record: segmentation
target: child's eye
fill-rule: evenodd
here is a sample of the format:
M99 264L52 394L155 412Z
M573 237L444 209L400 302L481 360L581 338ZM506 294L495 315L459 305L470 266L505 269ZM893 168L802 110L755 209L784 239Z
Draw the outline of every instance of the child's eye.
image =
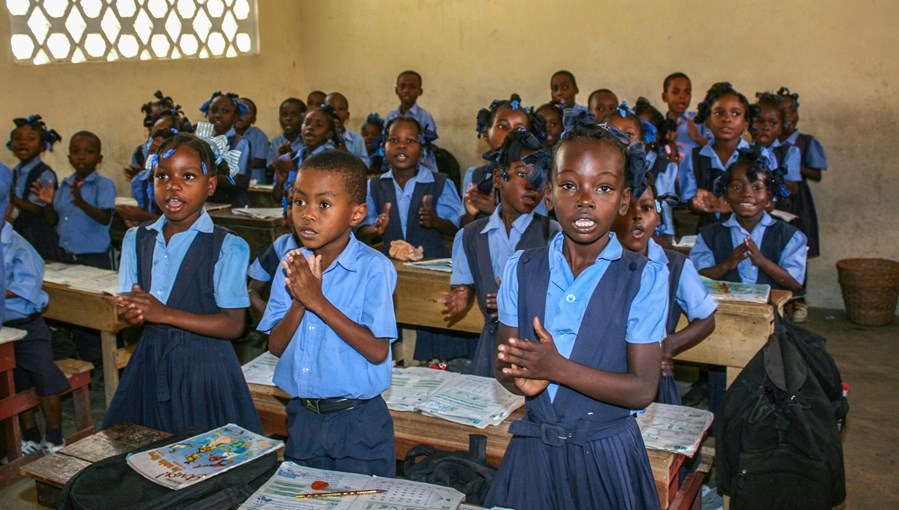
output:
M185 181L192 181L196 179L196 175L192 173L185 173L182 178Z
M388 138L387 142L390 143L394 144L399 143L399 139L396 137L392 137Z
M645 206L641 206L641 211L644 212L649 212L653 210L654 210L654 208L650 206L644 205Z
M509 130L510 128L510 127L507 123L503 122L502 122L498 124L497 123L497 128L503 130Z
M743 186L739 184L732 184L731 186L730 184L730 189L736 192L739 192L743 190Z
M164 173L157 173L154 177L155 179L160 180L164 180L168 179L168 175Z
M328 202L322 202L320 205L321 208L326 209L331 207L331 204Z
M410 138L406 140L406 144L409 145L413 145L418 144L418 140L414 138Z
M294 199L293 201L293 205L299 206L303 206L305 205L305 201L301 199Z
M528 175L528 172L524 172L522 170L521 172L517 172L517 176L523 179L526 179Z
M762 191L764 188L764 186L757 184L752 186L752 190L756 192Z
M603 184L605 185L600 185L597 187L597 191L601 193L609 193L613 191L614 190L612 186L607 185Z
M560 183L560 188L561 188L567 191L572 191L576 190L576 186L574 183L568 182L562 182L564 183Z

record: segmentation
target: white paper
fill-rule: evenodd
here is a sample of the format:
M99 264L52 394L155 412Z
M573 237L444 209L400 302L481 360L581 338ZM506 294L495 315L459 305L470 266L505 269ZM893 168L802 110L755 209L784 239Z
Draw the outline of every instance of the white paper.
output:
M274 372L279 358L266 351L259 356L241 367L244 376L247 383L257 384L269 386L276 386L273 381Z
M692 249L697 239L698 235L686 235L678 239L674 242L673 246L679 248L688 248Z
M74 288L82 289L82 284L89 285L94 281L114 275L117 277L117 273L111 270L101 269L89 266L57 263L47 263L45 266L43 281L64 285L68 285ZM84 288L83 290L97 290Z
M339 510L382 509L417 510L430 509L453 510L458 508L464 495L454 489L400 479L384 478L310 468L285 461L280 466L277 473L239 507L245 510L304 510L327 509ZM368 489L385 489L381 494L323 498L297 499L296 495L323 492L335 492ZM311 485L317 481L327 482L328 486L321 490L312 490Z
M503 421L516 409L524 404L524 397L512 394L493 378L470 375L459 375L450 383L446 384L417 407L423 412L480 428L484 428L489 425L497 425Z
M116 206L123 205L139 207L139 205L136 199L132 197L116 196L114 202Z
M11 327L4 327L0 329L0 344L17 341L27 336L27 332L23 330L18 329Z
M402 411L413 411L415 407L425 400L449 380L454 378L457 374L449 372L422 367L412 367L408 368L393 368L391 386L382 395L388 407L393 410Z
M432 270L451 273L452 271L452 258L442 258L440 259L432 259L405 263L406 266L422 269Z
M647 448L682 454L691 457L695 454L707 429L711 425L714 415L709 411L682 406L656 403L652 403L645 411L637 416L637 421L645 444Z
M789 212L777 209L770 211L770 215L785 222L789 223L799 218L799 216Z
M81 280L72 285L80 290L86 290L111 294L116 294L118 289L118 273L112 273L110 274L96 279L86 280Z
M283 209L279 207L274 208L232 208L232 213L240 215L260 219L279 218L283 217Z

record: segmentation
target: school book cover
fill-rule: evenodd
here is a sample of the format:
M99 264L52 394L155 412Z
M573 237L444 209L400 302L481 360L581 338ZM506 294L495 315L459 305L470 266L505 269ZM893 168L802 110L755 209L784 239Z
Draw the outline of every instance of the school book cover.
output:
M130 455L126 459L129 466L144 477L155 483L175 490L179 490L232 469L239 465L277 450L283 446L283 442L256 434L234 424L228 424L170 445Z
M761 303L764 304L768 302L770 291L770 286L762 284L750 284L738 282L729 282L719 281L700 276L701 279L706 288L713 298L720 301L731 301Z

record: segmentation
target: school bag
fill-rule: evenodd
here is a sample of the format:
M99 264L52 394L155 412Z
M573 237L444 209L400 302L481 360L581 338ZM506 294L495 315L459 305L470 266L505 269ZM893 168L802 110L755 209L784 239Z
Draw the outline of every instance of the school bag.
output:
M716 419L717 483L721 492L731 496L731 508L735 510L789 508L797 510L810 509L829 509L841 503L846 495L843 456L838 422L844 419L849 407L842 395L842 381L833 359L819 346L824 338L788 323L776 313L775 330L764 347L756 354L727 391Z
M416 446L407 452L404 461L404 477L410 480L450 487L465 493L467 504L482 505L497 470L486 462L486 436L472 433L469 437L469 451L442 451L425 444Z
M75 475L65 484L59 499L58 510L139 510L188 508L195 510L229 509L243 502L273 475L277 469L277 451L249 461L230 470L180 490L173 490L150 481L132 469L125 460L130 453L117 455L92 464ZM205 431L192 430L162 439L137 450L144 451L185 440Z
M446 174L451 180L460 194L464 194L464 190L460 191L461 181L461 167L454 155L446 149L439 147L435 147L434 154L436 165L438 172Z

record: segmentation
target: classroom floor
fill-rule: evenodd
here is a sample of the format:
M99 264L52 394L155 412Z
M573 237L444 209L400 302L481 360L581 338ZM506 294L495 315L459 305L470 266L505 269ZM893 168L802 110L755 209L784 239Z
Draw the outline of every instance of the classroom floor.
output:
M851 408L843 439L848 495L846 508L855 509L884 508L899 508L899 447L894 434L899 428L899 327L899 320L889 326L877 328L860 327L849 322L842 310L811 309L807 327L828 338L828 348L836 360L846 382L850 385L849 398ZM31 479L23 479L0 490L0 506L7 510L44 508L37 505L34 484ZM91 391L94 423L99 426L105 412L102 383L96 379ZM250 341L234 344L242 363L250 360L261 352L261 345ZM74 414L72 404L64 401L64 429L74 428Z

